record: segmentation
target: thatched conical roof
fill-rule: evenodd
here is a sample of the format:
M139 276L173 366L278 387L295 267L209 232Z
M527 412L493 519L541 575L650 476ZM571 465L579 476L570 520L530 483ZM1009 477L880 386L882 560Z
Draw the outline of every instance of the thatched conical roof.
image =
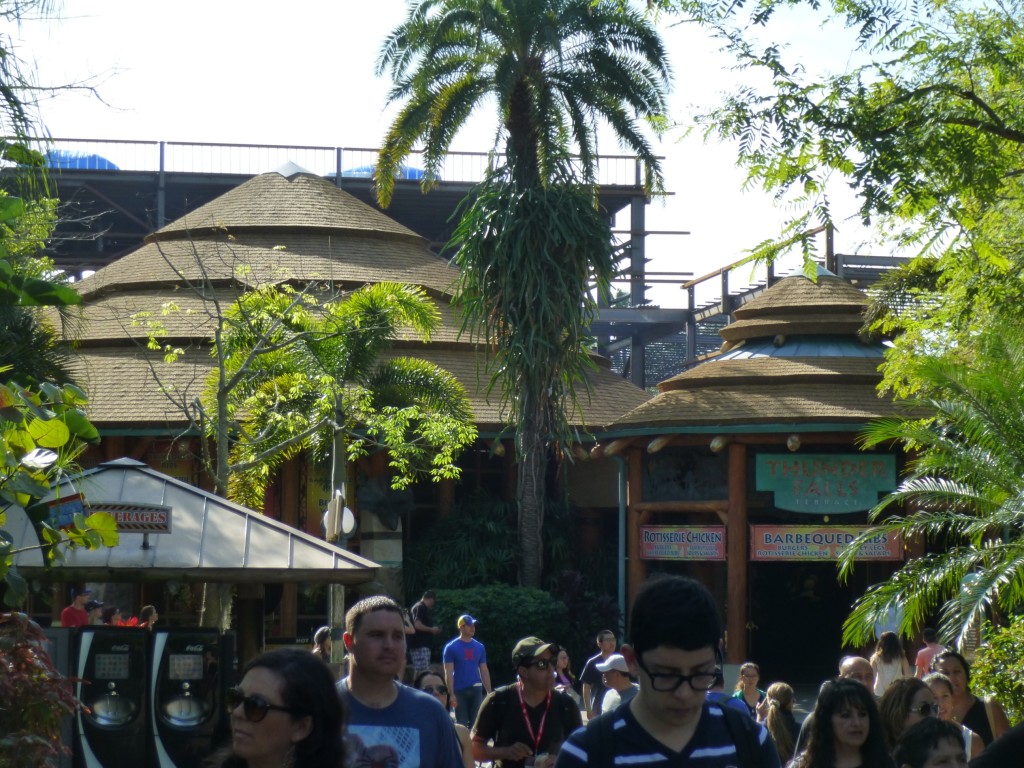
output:
M73 334L78 346L71 369L90 394L90 413L96 424L109 430L126 428L179 429L185 422L177 404L200 393L213 364L208 347L215 328L214 303L226 308L245 288L287 281L298 285L319 281L348 291L373 282L392 281L422 286L438 304L443 323L428 345L410 335L399 340L395 353L427 358L449 370L466 386L480 429L497 429L504 421L494 394L489 402L482 353L478 346L460 334L461 321L450 301L458 271L431 251L423 238L320 177L294 169L257 176L148 237L143 246L78 283L85 301ZM602 360L590 377L591 394L581 394L583 413L574 413L573 422L598 429L650 396L616 375ZM154 323L159 325L162 342L185 350L179 361L167 365L159 353L145 348Z
M823 270L816 282L802 275L785 278L736 311L736 320L720 332L726 343L717 356L659 384L659 394L615 421L611 428L657 432L715 428L740 431L747 427L763 431L767 425L778 425L781 431L797 425L857 425L898 412L892 400L877 393L884 347L880 341L869 340L860 333L868 297L845 281Z

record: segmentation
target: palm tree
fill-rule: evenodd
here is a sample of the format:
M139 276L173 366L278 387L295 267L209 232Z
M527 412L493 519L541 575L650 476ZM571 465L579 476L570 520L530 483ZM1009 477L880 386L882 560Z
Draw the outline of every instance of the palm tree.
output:
M342 488L347 459L376 447L387 448L395 486L406 486L418 476L453 477L459 473L454 461L461 449L475 438L471 408L465 391L450 373L420 359L389 354L398 333L409 329L427 340L440 321L437 309L421 288L385 282L368 285L348 295L320 302L313 292L271 285L246 293L227 311L221 365L213 370L208 388L207 413L225 413L230 430L220 430L216 419L208 427L224 441L232 434L227 463L218 463L217 472L227 476L228 496L242 503L261 508L266 488L278 467L290 457L306 451L332 456L332 487Z
M875 622L897 606L903 611L906 630L920 626L941 607L943 636L963 641L993 608L1007 615L1019 608L1024 597L1024 323L1020 318L1004 318L979 332L969 348L961 347L942 356L925 357L916 365L915 379L923 385L921 403L934 415L925 419L885 420L866 429L864 441L868 447L897 440L913 451L907 478L871 512L874 520L904 504L908 513L882 520L875 529L858 538L840 557L841 574L850 574L857 550L877 533L900 534L906 541L920 536L933 543L935 552L907 562L890 580L875 586L858 600L844 627L844 640L855 645L869 640Z
M378 73L389 73L394 83L389 100L404 102L380 150L375 178L378 200L389 203L397 169L419 143L423 144L426 188L438 177L445 153L473 110L493 100L498 112L496 148L504 142L504 164L496 166L467 202L451 246L462 273L458 300L464 311L464 331L480 332L495 351L490 385L500 391L509 416L516 426L521 559L519 580L532 587L540 584L545 465L550 442L572 440L567 415L588 365L585 343L594 308L586 287L606 288L613 272L609 223L597 208L593 189L597 174L597 126L607 123L619 141L643 161L645 186L650 192L662 187L661 166L639 124L642 119L659 128L665 112L669 70L664 46L649 20L621 3L587 0L420 0L384 43L377 65Z

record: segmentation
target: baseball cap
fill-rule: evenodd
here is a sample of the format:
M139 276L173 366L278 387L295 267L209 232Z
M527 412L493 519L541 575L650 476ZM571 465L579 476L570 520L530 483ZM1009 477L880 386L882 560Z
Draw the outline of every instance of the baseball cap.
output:
M103 607L104 603L95 599L93 599L88 601L85 605L85 611L91 611Z
M518 666L527 660L537 657L549 649L556 654L558 650L558 646L553 643L546 643L540 639L532 636L520 640L513 649L512 658L514 665Z
M627 662L621 654L611 654L606 660L595 665L597 670L601 672L607 672L612 670L616 670L629 675L629 670Z
M478 622L475 618L468 614L464 614L459 617L457 621L457 627L461 628L465 625L474 625Z
M70 598L73 599L78 596L83 595L91 595L92 593L91 588L85 587L81 589L77 589L73 588L70 591Z

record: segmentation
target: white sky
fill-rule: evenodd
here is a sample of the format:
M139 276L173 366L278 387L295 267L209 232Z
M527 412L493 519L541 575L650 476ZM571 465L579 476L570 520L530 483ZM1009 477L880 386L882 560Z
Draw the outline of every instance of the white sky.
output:
M406 0L293 0L287 3L228 0L181 0L161 4L130 0L65 0L58 20L25 22L13 31L21 58L36 63L42 85L97 79L101 100L83 93L63 93L41 104L42 120L51 136L59 138L150 140L357 147L378 147L395 109L385 109L386 79L374 77L373 67L381 41L404 18ZM743 177L731 146L705 145L697 130L685 138L679 130L662 141L669 200L648 207L648 230L690 230L689 236L650 236L647 245L651 271L688 271L700 275L743 257L745 249L775 234L785 214L763 192L742 190ZM661 23L675 74L671 116L683 125L737 81L729 62L699 28ZM799 46L808 68L834 71L844 66L849 55L849 37L836 32L822 33L812 20L790 14L772 33ZM494 116L481 113L454 143L453 150L479 151L491 148ZM851 252L864 237L852 224L837 236L837 250ZM678 289L663 288L654 297L665 306L683 306L686 300ZM852 215L855 205L847 194L839 214ZM608 155L620 152L611 142L599 149Z

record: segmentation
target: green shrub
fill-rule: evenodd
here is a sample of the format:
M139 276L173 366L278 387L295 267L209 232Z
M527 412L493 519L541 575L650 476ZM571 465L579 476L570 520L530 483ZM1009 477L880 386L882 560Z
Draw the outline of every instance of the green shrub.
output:
M1024 660L1024 616L1017 616L1009 626L996 628L988 625L983 634L985 641L979 650L971 669L971 689L977 695L990 695L995 697L1004 708L1011 723L1021 722L1024 717L1024 676L1020 675Z
M439 657L442 646L458 635L457 620L460 615L469 614L479 621L476 637L486 646L488 666L493 684L497 686L513 682L515 674L510 657L515 644L524 637L535 636L549 642L561 643L566 642L567 610L565 605L542 590L497 584L463 589L436 589L437 601L433 612L436 623L442 628L435 654Z

